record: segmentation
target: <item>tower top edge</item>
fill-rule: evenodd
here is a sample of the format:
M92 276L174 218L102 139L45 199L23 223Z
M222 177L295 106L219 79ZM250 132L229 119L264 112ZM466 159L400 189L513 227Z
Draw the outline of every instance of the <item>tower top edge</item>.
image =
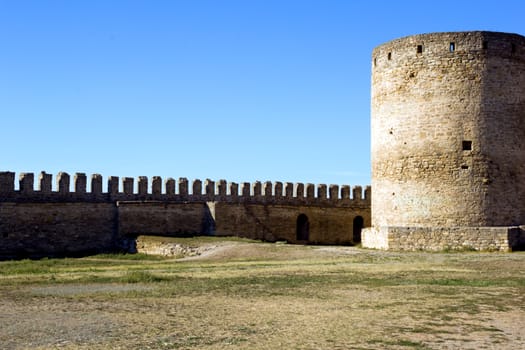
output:
M374 51L381 48L390 46L394 47L403 43L408 42L418 43L427 41L448 40L459 40L463 38L474 37L478 37L486 39L505 40L517 40L525 43L525 36L515 33L491 31L476 30L472 31L441 32L422 33L396 38L378 45L374 49Z

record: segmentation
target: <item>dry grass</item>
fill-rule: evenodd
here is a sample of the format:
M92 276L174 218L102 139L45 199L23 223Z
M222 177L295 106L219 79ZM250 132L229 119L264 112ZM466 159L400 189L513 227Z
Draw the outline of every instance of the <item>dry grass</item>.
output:
M222 240L184 240L184 244L213 244L216 248L197 258L176 259L103 255L80 259L0 262L0 349L359 349L516 349L525 347L523 328L525 321L525 253L397 253L372 251L349 247L297 246Z

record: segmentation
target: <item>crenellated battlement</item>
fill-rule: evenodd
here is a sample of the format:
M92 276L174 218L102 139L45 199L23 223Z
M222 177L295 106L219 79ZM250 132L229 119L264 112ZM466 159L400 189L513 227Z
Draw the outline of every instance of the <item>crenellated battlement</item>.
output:
M177 180L170 178L164 180L159 176L148 177L140 176L136 179L132 177L122 177L110 176L107 180L106 190L104 193L103 178L101 174L92 174L89 179L85 173L75 173L72 180L68 173L60 172L55 177L56 184L53 190L53 175L42 171L35 180L35 173L20 173L18 179L18 190L15 185L15 172L0 172L0 202L97 202L142 201L191 202L213 202L267 204L312 205L321 206L342 206L369 205L371 198L371 189L369 185L364 188L360 186L315 184L303 183L261 181L237 183L224 180L214 181L207 178L204 182L198 179L190 181L186 178L182 177Z

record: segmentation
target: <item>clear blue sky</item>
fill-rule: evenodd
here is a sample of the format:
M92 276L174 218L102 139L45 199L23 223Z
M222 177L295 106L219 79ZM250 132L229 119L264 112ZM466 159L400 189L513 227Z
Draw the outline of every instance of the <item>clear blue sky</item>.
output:
M370 106L370 58L373 47L389 40L412 34L443 31L488 30L525 34L525 6L523 1L380 1L282 0L94 1L48 1L0 0L0 170L37 173L42 170L55 174L59 171L97 173L107 176L150 176L224 179L237 182L261 180L366 185L370 183Z

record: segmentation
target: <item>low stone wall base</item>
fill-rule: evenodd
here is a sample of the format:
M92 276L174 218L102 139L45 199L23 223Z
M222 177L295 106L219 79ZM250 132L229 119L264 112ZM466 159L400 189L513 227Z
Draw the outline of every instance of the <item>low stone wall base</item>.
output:
M431 251L456 250L497 251L509 251L523 249L525 238L525 226L499 227L391 227L374 227L362 229L362 247L386 250L414 251L418 250Z

